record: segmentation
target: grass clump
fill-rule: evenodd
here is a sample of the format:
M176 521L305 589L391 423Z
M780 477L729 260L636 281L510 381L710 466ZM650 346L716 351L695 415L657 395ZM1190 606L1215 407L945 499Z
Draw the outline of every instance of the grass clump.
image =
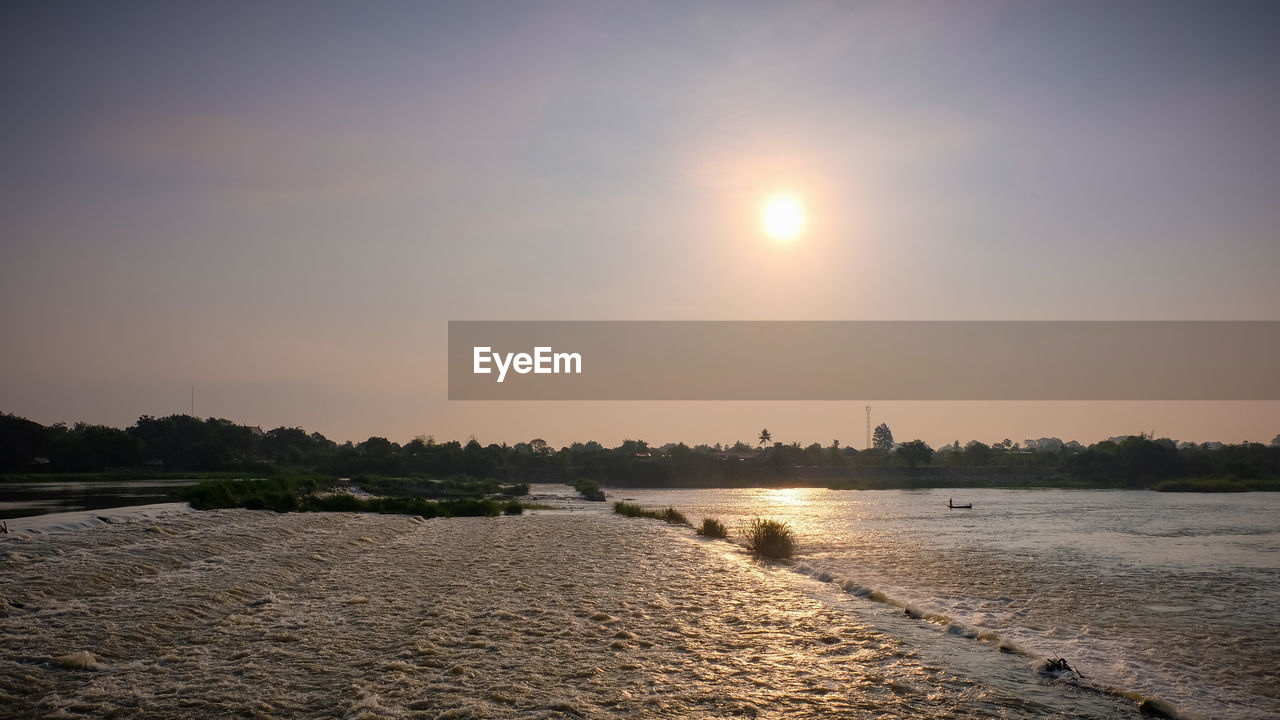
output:
M790 559L794 554L796 549L795 535L788 523L770 519L753 518L743 531L747 549L756 556L776 560Z
M688 525L690 524L686 517L681 513L672 507L669 507L664 510L657 512L657 518L669 523Z
M715 518L704 518L701 525L697 530L698 534L705 537L722 539L727 538L728 534L727 527L722 522Z
M502 510L503 514L508 515L519 515L524 513L524 506L517 500L513 499L503 505Z
M637 504L618 501L614 503L614 512L627 517L656 519L675 524L689 524L688 520L682 513L671 507L659 511L649 510Z
M620 501L614 503L614 513L633 518L642 517L647 517L647 511L641 506L637 504Z

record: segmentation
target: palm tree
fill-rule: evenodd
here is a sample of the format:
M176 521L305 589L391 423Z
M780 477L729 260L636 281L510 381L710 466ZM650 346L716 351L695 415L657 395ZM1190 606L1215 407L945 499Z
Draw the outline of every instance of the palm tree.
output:
M766 429L761 430L759 437L759 445L764 446L771 442L772 438L771 433Z

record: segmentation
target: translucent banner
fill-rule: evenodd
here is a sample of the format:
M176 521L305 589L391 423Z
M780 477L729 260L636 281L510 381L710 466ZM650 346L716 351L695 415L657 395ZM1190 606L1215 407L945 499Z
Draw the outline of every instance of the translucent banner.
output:
M449 326L449 398L457 400L1280 400L1280 322L1270 321L786 321L450 321Z

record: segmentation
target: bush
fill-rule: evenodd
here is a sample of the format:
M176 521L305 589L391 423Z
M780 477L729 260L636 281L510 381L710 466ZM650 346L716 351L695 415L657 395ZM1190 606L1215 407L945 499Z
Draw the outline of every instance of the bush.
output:
M753 518L743 531L747 549L757 556L775 560L788 559L794 555L796 547L794 533L788 523L769 519Z
M722 539L727 538L728 534L726 526L716 518L704 518L700 527L698 528L697 533L705 537Z
M521 515L524 511L524 507L519 501L512 499L505 504L502 509L502 512L507 515Z
M591 501L605 501L605 495L596 481L586 478L582 478L573 483L574 489L585 499Z

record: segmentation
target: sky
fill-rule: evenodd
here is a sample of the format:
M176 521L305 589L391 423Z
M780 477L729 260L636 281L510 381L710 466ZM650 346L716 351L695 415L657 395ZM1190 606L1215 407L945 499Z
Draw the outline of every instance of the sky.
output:
M863 402L449 402L445 361L448 320L1269 320L1280 318L1280 44L1273 42L1280 11L1274 3L1151 2L898 2L84 3L4 2L0 13L0 410L38 420L130 425L140 416L189 412L194 385L196 413L264 427L301 426L340 441L379 436L518 442L748 442L767 426L779 441L863 443ZM1192 441L1269 441L1280 432L1280 402L1042 403L875 402L873 420L932 443L1056 437L1087 442L1140 431ZM760 204L776 192L799 198L808 219L803 234L784 244L760 230Z

